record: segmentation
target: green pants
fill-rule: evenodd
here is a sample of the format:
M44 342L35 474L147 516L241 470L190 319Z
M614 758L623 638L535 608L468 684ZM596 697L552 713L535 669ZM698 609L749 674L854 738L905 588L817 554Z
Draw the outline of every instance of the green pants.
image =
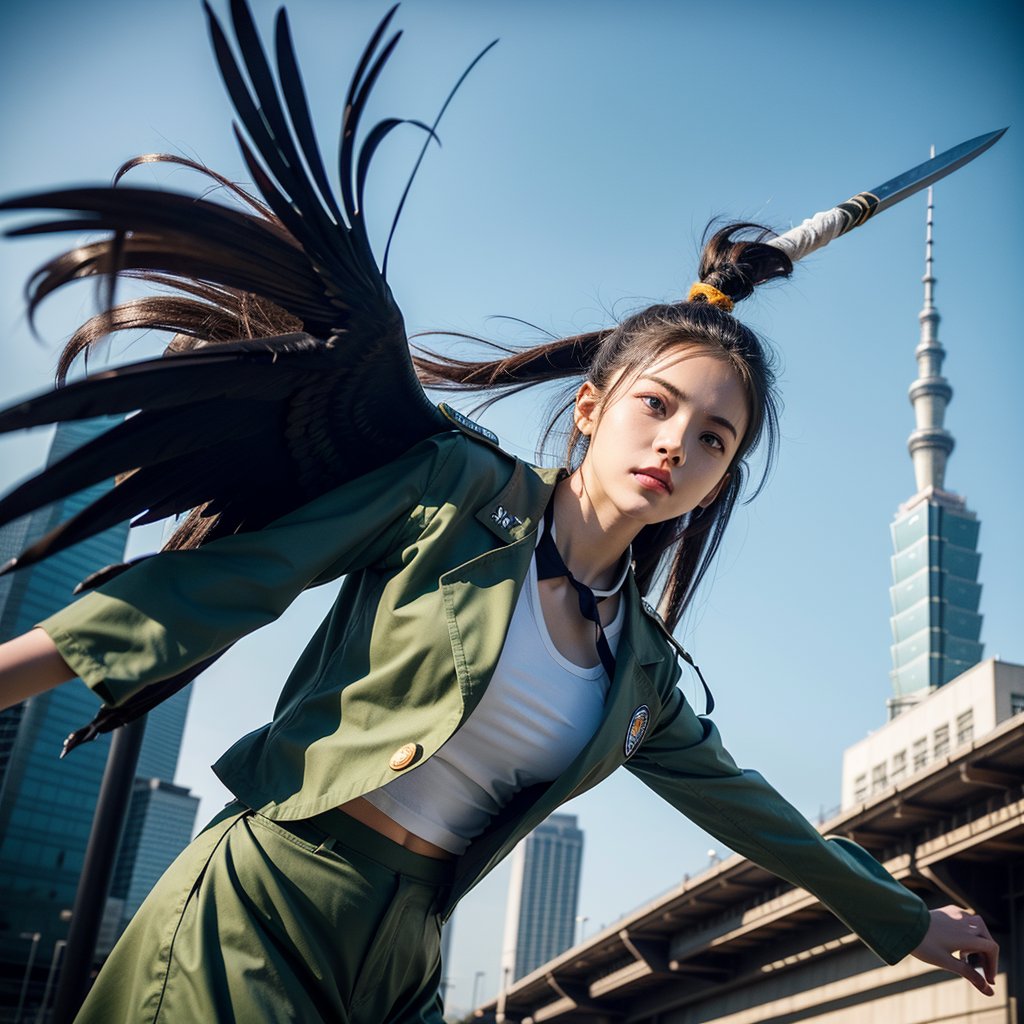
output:
M278 824L234 803L217 816L173 864L138 911L101 972L75 1024L228 1024L232 1022L374 1024L443 1021L438 991L441 970L439 911L452 864L413 854L336 810L305 821Z

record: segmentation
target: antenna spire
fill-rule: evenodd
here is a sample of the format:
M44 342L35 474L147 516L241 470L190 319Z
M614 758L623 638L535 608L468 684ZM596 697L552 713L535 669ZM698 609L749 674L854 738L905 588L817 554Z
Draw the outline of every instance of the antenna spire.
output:
M955 443L952 434L944 428L945 411L954 391L941 372L945 351L938 337L938 326L941 318L934 303L933 242L933 189L929 187L928 192L924 286L924 304L919 316L921 327L920 340L915 352L918 365L918 378L910 385L909 398L914 408L916 425L908 440L908 446L913 462L918 493L944 489L946 463Z

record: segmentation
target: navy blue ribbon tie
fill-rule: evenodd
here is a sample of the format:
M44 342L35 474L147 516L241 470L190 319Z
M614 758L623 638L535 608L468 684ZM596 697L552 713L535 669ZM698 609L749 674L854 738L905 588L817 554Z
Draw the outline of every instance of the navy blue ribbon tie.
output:
M555 543L552 530L553 516L553 500L546 507L544 532L535 552L538 580L565 577L577 593L580 611L584 618L595 623L597 628L596 646L599 658L610 680L614 679L615 671L615 659L607 640L598 610L599 600L590 588L575 578L566 565Z
M564 577L577 592L581 615L597 626L596 647L600 660L610 680L614 680L615 668L615 658L605 635L598 610L598 604L605 597L597 597L591 588L576 579L566 565L555 543L553 532L553 499L545 510L543 534L536 548L535 554L538 580ZM705 695L705 715L710 714L715 704L713 695L700 669L689 654L675 638L650 606L644 602L650 615L657 620L668 640L683 660L694 669L703 687Z

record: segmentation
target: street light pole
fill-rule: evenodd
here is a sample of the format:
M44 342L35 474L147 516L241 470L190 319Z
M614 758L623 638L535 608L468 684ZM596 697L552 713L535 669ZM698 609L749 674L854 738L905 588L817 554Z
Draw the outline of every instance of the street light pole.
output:
M508 965L504 965L502 973L502 983L497 1002L495 1018L496 1024L506 1024L506 1009L508 993L508 989L511 981L512 967Z
M37 932L30 933L24 932L19 934L22 939L31 939L32 943L21 989L15 1019L15 1024L21 1024L23 1009L32 969L41 937L41 933Z
M475 1009L477 1005L478 987L479 981L485 976L486 972L484 971L476 971L474 977L472 990L471 1009Z
M67 940L61 939L56 942L54 948L42 1001L36 1017L36 1024L46 1024L47 1018L47 1011L55 974L58 972L61 956L67 944Z
M77 1014L86 993L98 935L123 830L147 717L143 716L116 730L108 756L71 918L64 965L58 982L54 1011L54 1024L69 1024Z

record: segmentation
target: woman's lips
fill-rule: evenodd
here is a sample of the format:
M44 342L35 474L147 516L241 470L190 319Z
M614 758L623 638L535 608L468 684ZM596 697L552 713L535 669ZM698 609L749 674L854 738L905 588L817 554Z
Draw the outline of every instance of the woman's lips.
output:
M633 475L642 486L649 489L671 494L672 490L671 475L666 471L654 468L645 468L632 471Z

